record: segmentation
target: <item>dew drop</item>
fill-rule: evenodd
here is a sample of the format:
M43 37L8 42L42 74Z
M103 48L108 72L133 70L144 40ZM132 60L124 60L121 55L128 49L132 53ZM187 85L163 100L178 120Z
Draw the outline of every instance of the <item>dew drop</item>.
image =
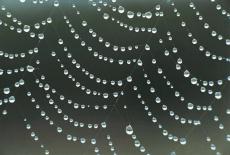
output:
M122 12L123 14L125 10L124 7L120 6L118 8L118 12L122 14Z
M10 88L4 88L3 91L4 94L9 94L10 92Z
M143 64L141 60L139 59L137 62L138 66L142 66Z
M53 4L54 4L55 7L59 7L59 1L57 0L55 0Z
M132 77L130 76L128 76L127 79L128 82L132 82Z
M222 96L221 92L215 92L215 98L217 99L221 99L222 97Z
M134 12L130 11L127 12L127 17L131 19L134 18Z
M49 150L45 150L45 155L49 155Z
M226 141L230 142L230 134L229 134L227 135L226 136Z
M110 16L109 15L108 13L104 13L103 16L104 19L107 20L108 20Z
M187 107L190 111L191 110L194 108L194 105L191 103L188 103Z
M156 5L155 9L159 11L161 7L159 4L157 5Z
M96 139L91 139L91 144L95 145L96 143Z
M148 51L150 50L150 47L147 43L145 46L145 50Z
M144 146L141 146L140 149L141 152L145 152L146 150Z
M24 32L29 32L30 30L30 26L28 25L24 25L24 29L23 27Z
M184 77L189 77L190 76L190 72L187 70L185 70L184 73Z
M210 147L211 150L216 150L216 146L213 144L211 144Z
M45 37L43 33L39 33L38 36L38 38L41 40L45 38L43 37Z
M176 155L176 152L171 152L170 155Z
M127 125L126 128L126 132L128 135L132 135L133 133L133 129L131 125Z
M230 109L226 109L226 114L229 115L230 115Z
M81 138L80 141L83 145L86 141L86 139L85 138Z
M226 45L230 45L230 39L226 39Z
M182 145L186 145L187 142L185 138L180 138L180 144Z
M140 141L139 140L135 140L134 144L136 148L137 147L140 147Z
M62 128L61 127L57 127L57 132L60 133L62 132Z
M7 115L7 110L3 110L2 113L2 115Z
M66 138L68 141L72 140L72 135L67 135Z
M193 85L197 84L197 78L193 77L195 78L191 78L191 82Z
M149 10L149 12L146 12L145 15L147 19L151 19L152 18L152 14Z
M29 65L27 67L27 71L29 72L33 72L34 71L34 67Z
M14 96L10 96L9 98L9 102L12 103L16 102L15 101L15 97Z

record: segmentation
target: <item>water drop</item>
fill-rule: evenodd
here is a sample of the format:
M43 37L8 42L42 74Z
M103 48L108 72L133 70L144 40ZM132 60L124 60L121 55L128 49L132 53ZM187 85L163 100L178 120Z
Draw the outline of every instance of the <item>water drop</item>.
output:
M126 128L126 132L128 135L132 135L133 133L133 129L131 125L127 125Z
M80 141L83 145L86 141L86 139L85 138L81 138Z
M15 101L15 97L14 96L10 96L9 98L9 102L12 103L16 102Z
M195 78L191 78L191 82L193 85L197 84L197 78L193 77Z
M60 133L62 132L62 128L61 127L57 127L57 132Z
M156 5L155 9L159 11L161 7L159 4L157 5Z
M230 39L226 39L226 45L230 45Z
M140 141L139 140L135 140L134 144L136 148L137 147L140 147Z
M221 92L215 92L215 98L217 99L221 99L222 97L222 96Z
M180 144L182 145L186 145L187 142L185 138L180 138Z
M110 16L109 15L108 13L104 13L103 16L104 19L107 20L108 20Z
M9 94L10 92L10 88L4 88L3 91L4 94Z
M2 113L2 115L7 115L7 110L3 110Z
M150 12L146 12L145 15L147 19L151 19L152 17L152 13Z
M95 145L96 143L96 139L91 139L91 144Z
M24 32L29 32L30 30L30 26L28 25L24 25L24 29L23 27Z
M122 12L123 14L125 10L124 7L120 6L118 8L118 12L122 14Z
M54 1L54 6L57 7L59 7L59 1L57 0Z
M188 103L187 107L190 111L191 110L194 108L194 105L191 103Z
M229 143L230 141L230 134L226 135L226 139Z
M132 77L130 76L128 76L127 79L128 82L132 82Z
M137 62L138 66L142 66L143 64L141 60L139 59Z
M141 146L140 148L140 152L145 152L146 150L144 146Z
M29 72L33 72L34 71L34 67L29 65L27 67L27 71Z
M150 50L150 47L147 43L145 46L145 50L148 51Z
M132 18L134 18L134 12L130 11L127 12L127 17L131 19Z
M45 155L49 155L49 150L45 150Z

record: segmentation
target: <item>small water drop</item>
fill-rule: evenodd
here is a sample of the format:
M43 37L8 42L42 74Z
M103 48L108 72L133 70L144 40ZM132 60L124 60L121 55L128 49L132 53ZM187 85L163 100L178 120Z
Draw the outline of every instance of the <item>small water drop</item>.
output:
M34 71L34 67L29 65L27 67L27 71L29 72L33 72Z
M130 76L128 76L127 79L128 82L132 82L132 77Z
M152 18L152 14L149 10L149 12L146 12L145 15L147 19L151 19Z
M57 127L57 132L60 133L62 132L62 128L61 127Z
M30 30L30 26L28 25L24 25L24 29L23 27L24 32L29 32Z
M10 88L4 88L3 91L3 93L7 95L8 94L10 93Z
M226 139L229 143L230 141L230 134L226 135Z
M191 103L188 103L187 107L190 111L191 110L194 108L194 105Z
M185 138L180 138L180 144L182 145L186 145L187 142Z
M9 102L12 103L16 102L15 101L15 97L14 96L10 96L9 98Z
M215 92L215 98L217 99L221 99L222 97L222 96L221 92Z
M137 62L138 66L142 66L143 64L141 60L139 59Z
M118 8L118 12L122 14L122 12L123 14L125 10L124 7L120 6Z
M53 4L54 4L55 7L59 7L59 1L57 0L55 0Z
M103 16L104 19L107 20L108 20L110 16L109 15L108 13L104 13Z
M133 133L133 129L131 125L127 125L126 128L126 132L128 135L132 135Z
M131 19L134 18L134 12L130 11L127 12L127 17Z
M226 45L230 45L230 39L226 39Z
M193 85L197 84L197 78L193 77L192 79L191 77L191 82Z
M27 1L25 0L18 0L22 3L25 3Z
M7 115L7 110L3 110L2 113L2 115Z
M145 46L145 50L148 51L150 50L150 47L147 43Z

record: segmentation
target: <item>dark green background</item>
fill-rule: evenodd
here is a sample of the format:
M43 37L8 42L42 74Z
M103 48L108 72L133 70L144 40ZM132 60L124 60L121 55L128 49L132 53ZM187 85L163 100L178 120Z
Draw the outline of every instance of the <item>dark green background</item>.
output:
M88 5L87 0L80 0L77 4L82 16L95 31L106 39L119 45L140 44L146 43L151 44L151 51L154 55L174 85L185 97L189 101L203 105L208 105L213 102L214 112L206 113L202 119L203 124L200 128L189 125L182 125L173 119L166 113L161 111L160 106L153 104L153 96L148 93L148 87L144 82L141 68L137 67L133 74L135 83L140 89L150 108L164 127L176 135L187 135L188 143L184 146L168 141L146 115L142 106L131 89L133 84L127 85L124 90L126 95L121 97L116 104L116 108L111 113L107 111L79 110L75 111L68 106L62 106L66 113L77 120L81 120L90 123L102 122L107 118L107 129L99 132L84 128L80 129L74 128L63 120L47 103L44 92L34 84L35 77L30 73L24 73L12 76L0 76L0 88L12 86L17 79L24 78L27 86L42 107L46 110L53 120L57 122L67 131L73 134L91 137L97 134L97 142L102 154L107 155L111 154L105 138L108 132L111 136L117 153L123 155L135 155L141 153L134 147L132 139L125 134L125 125L131 123L138 138L148 151L153 155L167 155L174 150L179 155L212 155L216 153L211 151L205 137L209 135L219 151L226 155L230 155L229 142L225 141L225 135L230 133L229 115L225 114L226 108L229 108L230 95L229 82L223 88L223 99L217 101L211 96L200 93L198 88L192 85L184 79L182 75L175 71L175 64L172 58L163 56L163 48L156 44L157 38L166 34L168 29L172 32L177 46L180 51L179 56L184 59L184 64L197 76L208 80L224 78L229 74L229 64L215 62L208 59L194 47L186 36L186 32L179 25L179 20L173 15L172 10L165 1L157 0L127 0L117 2L132 10L141 10L145 11L160 3L165 12L165 17L159 19L157 24L158 34L138 33L129 32L110 22L104 21L99 13L93 8ZM60 1L60 9L53 7L51 1L45 4L33 5L31 1L22 4L15 0L0 0L0 4L4 4L16 17L26 23L31 24L43 20L51 14L54 22L45 29L45 38L39 45L39 55L22 60L9 61L0 57L0 68L16 68L20 66L24 66L29 63L33 65L37 59L41 61L39 72L45 74L49 82L53 86L61 93L83 104L101 105L105 104L114 105L115 99L104 100L100 97L89 96L75 87L66 78L50 55L50 51L55 50L69 70L73 71L69 61L65 57L61 47L57 45L57 39L61 36L75 58L88 70L105 79L122 79L130 74L133 66L109 64L94 59L86 49L79 46L79 41L74 40L64 22L62 12L71 19L73 25L90 45L102 54L116 58L138 58L141 51L124 53L114 52L110 49L106 49L94 39L92 39L85 30L81 28L79 19L71 7L72 1L65 0ZM38 144L31 139L29 133L24 127L23 118L27 117L31 123L32 127L39 137L41 142L50 150L50 154L57 155L87 155L94 154L92 149L89 145L67 142L66 137L57 135L55 128L51 128L39 115L25 95L25 87L13 91L16 97L14 105L1 105L0 110L8 109L8 116L0 116L0 155L35 155L44 154ZM209 49L215 54L230 57L230 48L210 36L201 26L191 9L187 9L188 0L176 0L177 6L191 31L205 47ZM153 83L164 103L178 114L191 118L198 119L202 116L203 112L188 112L185 105L181 104L174 96L173 92L167 88L164 82L155 72L156 68L151 65L151 55L147 52L140 57L144 63L144 68L151 77ZM0 50L6 51L19 52L25 51L37 45L37 41L30 38L24 34L18 34L0 26ZM194 0L195 4L211 27L225 36L230 36L230 20L218 14L213 4L205 0ZM87 78L78 71L73 73L81 83L92 89L103 91L113 92L114 88L97 84ZM124 21L134 25L153 26L155 22L151 20L138 19L129 20L123 16L113 15ZM225 126L223 131L218 130L218 123L213 122L213 115L218 115ZM228 0L218 0L225 8L230 10L230 4ZM1 12L0 19L8 21ZM129 107L126 111L122 108L125 104ZM167 49L173 46L167 43ZM154 16L153 20L159 18ZM111 10L106 10L112 14ZM4 98L2 92L0 96Z

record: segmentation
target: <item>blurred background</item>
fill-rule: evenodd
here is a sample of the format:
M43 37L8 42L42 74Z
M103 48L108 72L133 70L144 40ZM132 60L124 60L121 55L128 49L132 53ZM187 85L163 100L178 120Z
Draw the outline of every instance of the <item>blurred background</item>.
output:
M163 17L153 16L151 20L140 18L128 19L125 14L119 14L104 6L102 11L106 12L120 20L131 25L143 27L156 27L158 32L154 34L148 33L135 33L121 27L110 20L104 20L102 13L96 11L96 7L91 6L87 0L59 0L59 7L55 7L52 0L39 4L33 4L31 0L21 3L17 0L0 0L0 5L5 6L12 15L27 25L32 25L49 17L53 19L52 24L47 24L34 32L39 33L44 33L45 37L42 41L31 38L25 33L20 34L0 25L0 50L11 53L25 52L35 47L39 48L39 54L29 55L24 59L10 60L0 56L0 68L4 70L23 67L29 64L37 67L33 73L24 72L13 75L0 76L0 100L6 98L2 90L7 87L11 87L11 94L15 96L16 100L14 104L4 104L0 106L0 112L7 109L7 115L0 115L0 155L36 155L45 154L43 149L39 148L41 143L54 155L88 155L95 154L92 145L75 143L66 140L66 136L58 134L55 127L51 127L48 122L41 118L40 113L35 109L34 105L26 95L27 91L31 91L37 102L56 123L68 133L89 138L96 137L98 147L102 155L112 154L105 136L110 135L117 154L126 155L137 155L142 153L134 145L132 138L126 134L125 128L128 124L132 125L134 132L147 152L153 155L170 155L174 152L178 155L215 155L217 151L225 155L230 155L230 144L225 135L230 134L229 115L225 113L230 107L230 87L229 82L219 87L210 87L214 90L221 90L223 99L217 100L212 96L205 93L201 93L199 87L190 84L190 80L183 78L183 71L176 71L175 65L176 57L183 58L183 63L195 76L205 80L225 79L229 75L230 63L214 61L208 58L195 46L191 44L191 39L187 37L187 29L180 26L181 19L176 17L168 0L127 0L123 1L117 0L116 4L121 5L129 10L146 12L151 9L155 10L157 4L161 4L161 9L164 13ZM80 104L95 105L108 105L108 110L79 109L75 110L64 101L60 101L57 95L53 95L56 104L60 106L66 114L77 120L87 123L98 123L106 121L107 125L106 129L75 128L52 108L48 103L45 91L39 88L35 82L43 73L46 77L46 81L61 94ZM181 18L186 22L189 29L204 47L214 54L230 58L230 47L226 45L224 41L219 41L214 37L210 37L210 31L205 30L195 15L193 10L188 7L190 0L175 0L176 7L181 14ZM212 28L227 38L230 37L230 18L223 16L209 0L192 0L197 8ZM68 17L72 25L83 39L98 52L106 56L116 59L136 59L140 57L143 63L142 67L135 65L122 65L106 63L93 57L91 52L80 45L80 40L75 40L63 18L64 15ZM61 37L72 56L87 70L104 79L115 80L123 79L132 74L133 82L121 87L99 84L85 76L80 70L76 70L66 55L62 47L57 42ZM104 92L124 91L124 95L117 98L104 99L100 96L87 95L84 91L74 86L73 82L63 75L63 71L56 62L56 58L51 56L51 51L55 51L57 56L76 79L88 88ZM155 96L149 92L149 87L143 77L143 67L163 103L180 116L202 121L202 126L195 126L188 124L181 124L162 110L160 104L154 104ZM161 75L157 74L157 68L150 64L154 57L157 61L159 66L164 69L164 73L173 84L176 90L182 93L188 102L205 106L212 104L213 108L212 112L196 111L188 111L186 102L182 103L175 95L174 91L167 86ZM147 115L136 94L132 89L134 85L138 86L143 97L153 114L167 131L177 136L187 138L187 145L182 145L169 140ZM126 46L136 44L141 45L138 50L127 52L114 52L111 48L107 48L96 39L91 37L87 28L82 28L80 20L86 20L91 28L106 40L118 45ZM157 43L160 38L167 39L166 34L169 30L172 34L174 42L179 51L177 55L164 56L165 49L170 49L175 46L168 40L162 46ZM16 26L1 9L0 20ZM222 7L230 11L230 0L217 0ZM20 79L25 79L25 86L14 89L14 83ZM39 135L39 142L35 142L29 134L33 130ZM24 120L25 116L32 126L32 130L26 130ZM81 14L81 18L76 15L76 11L72 7L72 3L76 5ZM145 43L150 44L151 50L143 53ZM213 122L214 116L219 116L220 122ZM217 150L211 150L210 143L215 144ZM218 129L221 122L224 126L224 130ZM211 137L211 143L206 142L207 136ZM40 65L36 65L36 60L40 60ZM110 0L108 4L114 4Z

